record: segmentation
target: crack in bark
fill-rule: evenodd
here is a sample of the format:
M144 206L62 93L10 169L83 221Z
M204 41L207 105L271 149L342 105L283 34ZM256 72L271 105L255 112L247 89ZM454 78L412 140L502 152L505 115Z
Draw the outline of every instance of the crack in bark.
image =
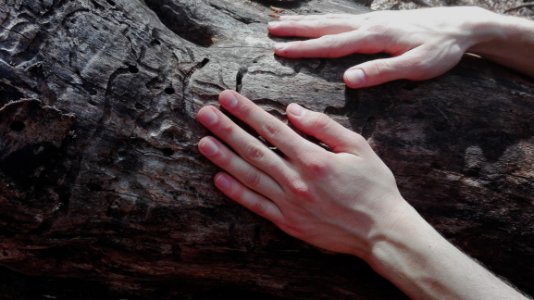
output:
M170 0L145 0L147 7L155 13L163 25L180 37L193 43L200 46L207 47L211 46L213 43L213 34L211 28L203 24L198 20L196 20L192 12L194 5L184 7Z
M248 71L248 66L241 66L236 74L236 85L235 89L237 92L241 92L242 84L242 80L244 76Z

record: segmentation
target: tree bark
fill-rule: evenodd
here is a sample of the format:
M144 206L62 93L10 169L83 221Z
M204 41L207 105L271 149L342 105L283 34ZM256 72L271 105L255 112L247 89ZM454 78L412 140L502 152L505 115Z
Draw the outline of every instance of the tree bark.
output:
M314 110L325 112L349 128L364 135L395 174L403 196L449 240L524 291L533 295L534 261L534 84L531 80L475 57L466 57L454 70L439 78L424 82L398 81L378 87L359 90L346 89L340 78L346 68L373 57L356 55L336 60L313 59L289 60L273 56L265 24L282 9L285 15L334 12L355 13L365 12L365 0L294 1L166 0L0 0L0 265L0 288L3 299L35 297L93 299L107 297L200 299L218 297L274 299L388 299L405 297L358 258L324 252L285 235L271 224L230 201L213 188L211 177L217 170L197 152L196 143L206 132L195 120L195 112L205 104L216 104L218 93L224 89L235 89L283 120L285 106L294 101Z

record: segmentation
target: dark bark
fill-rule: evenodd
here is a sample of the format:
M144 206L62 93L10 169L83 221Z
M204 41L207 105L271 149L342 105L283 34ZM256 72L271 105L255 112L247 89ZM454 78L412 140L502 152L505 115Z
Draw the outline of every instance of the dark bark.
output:
M534 137L534 85L531 80L480 59L466 58L451 72L435 80L417 83L401 81L363 90L347 90L340 79L345 68L372 57L356 56L333 60L287 60L273 56L264 25L274 12L268 5L282 6L286 13L361 12L366 8L347 0L317 1L142 0L93 0L65 1L0 0L0 230L1 298L77 298L88 299L108 297L198 299L229 295L235 298L386 299L403 296L358 258L326 253L288 237L272 225L221 196L212 186L211 176L217 169L197 153L196 142L207 132L194 121L195 112L203 105L215 102L222 89L236 89L276 116L284 118L284 107L291 102L298 102L311 109L326 112L344 125L364 135L396 175L402 194L449 240L524 291L534 293L531 281L534 276Z

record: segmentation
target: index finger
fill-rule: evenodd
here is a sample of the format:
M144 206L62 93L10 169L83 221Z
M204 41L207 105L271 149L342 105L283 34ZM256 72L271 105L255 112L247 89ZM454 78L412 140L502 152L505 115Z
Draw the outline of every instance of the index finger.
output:
M219 101L223 107L233 115L243 121L252 128L270 143L276 147L290 159L296 159L303 153L319 149L322 149L305 139L281 121L261 108L245 97L236 92L230 90L226 90L221 93L219 97Z

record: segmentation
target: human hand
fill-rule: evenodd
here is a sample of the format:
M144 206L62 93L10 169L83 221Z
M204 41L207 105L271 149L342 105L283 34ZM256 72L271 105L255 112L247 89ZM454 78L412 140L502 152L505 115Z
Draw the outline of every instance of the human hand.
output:
M247 124L285 155L281 157L237 125L214 106L202 107L196 118L219 139L209 136L201 139L198 146L201 153L224 170L214 177L215 185L226 195L240 204L271 221L288 234L324 249L356 255L365 259L371 251L373 238L377 237L402 215L403 208L408 204L400 195L392 173L374 152L362 136L343 127L323 114L307 110L295 104L287 106L287 118L296 128L326 144L333 151L328 151L302 137L281 121L258 107L251 101L233 91L223 91L219 97L219 102L224 109ZM218 139L231 147L233 151L221 143Z
M464 53L473 46L486 40L495 34L491 26L484 25L499 15L477 7L444 7L401 11L376 11L360 15L342 14L299 16L281 16L279 21L269 23L268 29L270 34L277 36L291 36L313 38L309 40L275 44L276 55L292 58L301 58L316 57L331 58L340 57L355 53L369 54L382 53L390 54L392 58L375 59L350 68L344 73L344 81L350 88L358 88L372 86L398 79L421 80L433 78L446 72L458 63Z

